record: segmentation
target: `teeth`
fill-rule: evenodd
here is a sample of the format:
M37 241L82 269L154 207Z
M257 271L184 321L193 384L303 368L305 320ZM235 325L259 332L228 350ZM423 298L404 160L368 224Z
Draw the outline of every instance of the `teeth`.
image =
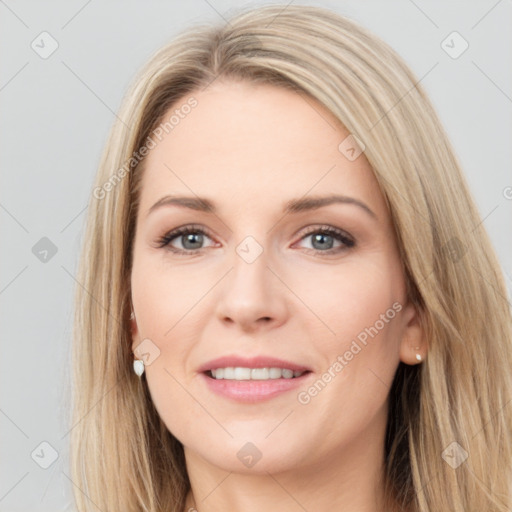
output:
M283 368L282 373L283 378L293 378L294 374L293 370L285 369L284 370Z
M247 380L251 378L251 370L247 368L238 367L234 367L234 380Z
M250 369L252 370L247 369L247 371L250 371L250 378L253 380L266 380L270 378L270 369L268 368L260 368L256 369ZM278 377L274 376L273 378L279 378L281 373L280 371ZM277 375L277 372L275 372L275 375Z
M305 372L299 370L295 371L289 369L275 368L277 367L267 368L256 368L234 367L229 367L225 368L211 369L211 376L216 379L235 380L263 380L284 378L289 379L298 377Z
M269 377L270 379L274 379L281 378L282 376L282 370L279 368L270 368L269 371Z

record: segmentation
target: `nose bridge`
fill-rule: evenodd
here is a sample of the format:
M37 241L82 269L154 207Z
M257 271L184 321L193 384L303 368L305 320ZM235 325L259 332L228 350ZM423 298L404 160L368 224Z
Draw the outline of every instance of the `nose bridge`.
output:
M254 236L248 234L235 248L232 264L233 268L231 279L231 287L235 287L240 298L246 296L252 296L252 300L264 299L272 286L271 279L271 273L268 267L270 253L267 245L260 235L259 242Z
M251 324L261 319L282 321L286 312L285 297L280 289L279 280L270 269L273 259L270 251L262 236L258 236L259 240L254 236L248 235L234 247L233 256L231 260L231 270L225 279L217 306L217 312L220 319L229 319L247 328Z

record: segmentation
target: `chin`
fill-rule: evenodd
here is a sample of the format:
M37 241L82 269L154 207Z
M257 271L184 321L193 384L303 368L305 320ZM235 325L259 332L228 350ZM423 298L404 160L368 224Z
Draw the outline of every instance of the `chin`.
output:
M207 461L212 465L229 472L248 474L257 474L266 475L270 473L276 473L296 468L298 464L303 458L303 444L298 437L295 443L289 438L290 445L285 446L270 439L264 439L266 434L252 436L236 436L220 444L218 437L214 442L202 446L188 449Z

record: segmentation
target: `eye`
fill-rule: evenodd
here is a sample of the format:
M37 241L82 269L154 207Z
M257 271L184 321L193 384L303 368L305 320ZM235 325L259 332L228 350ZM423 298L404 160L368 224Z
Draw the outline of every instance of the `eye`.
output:
M189 254L197 252L204 247L201 247L205 237L210 238L207 233L203 228L192 225L191 225L178 228L166 234L158 240L158 247L162 248L166 247L171 251L180 254ZM171 243L176 239L181 242L182 248L174 247Z
M322 226L320 227L313 227L300 239L303 240L310 238L313 246L312 251L317 253L332 254L346 250L355 246L355 242L353 238L343 231L331 226ZM333 247L335 241L341 242L341 246Z
M188 254L199 253L203 248L205 237L212 240L205 229L198 226L192 225L188 225L176 229L166 234L157 241L159 248L165 248L177 254ZM341 252L355 246L355 242L352 237L343 231L331 226L311 227L301 240L312 238L313 249L305 248L316 253L332 254ZM182 247L177 247L173 245L176 240L180 242ZM338 241L342 245L337 247L333 247L334 241Z

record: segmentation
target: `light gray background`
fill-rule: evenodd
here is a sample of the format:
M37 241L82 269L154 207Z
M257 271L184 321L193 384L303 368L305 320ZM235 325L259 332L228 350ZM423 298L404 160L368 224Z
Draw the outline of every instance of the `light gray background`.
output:
M1 398L0 403L1 450L0 511L73 511L68 467L69 359L74 278L87 201L100 153L124 92L137 70L153 52L189 24L201 21L221 22L238 8L263 3L214 0L195 0L181 3L159 0L18 2L0 0L0 46L2 53L0 82L2 179L0 191L0 218L2 230L2 270L0 281L2 344ZM511 0L451 1L365 1L295 2L324 6L353 17L387 41L405 58L429 94L452 141L505 272L510 297L512 281L512 198L512 116L512 35ZM457 60L449 56L440 45L453 30L459 32L470 46ZM30 45L45 30L58 42L58 48L48 59L42 59ZM42 237L47 237L57 246L57 254L42 263L31 250ZM51 449L41 442L47 442L59 453L56 461L45 470L36 463L51 462Z

